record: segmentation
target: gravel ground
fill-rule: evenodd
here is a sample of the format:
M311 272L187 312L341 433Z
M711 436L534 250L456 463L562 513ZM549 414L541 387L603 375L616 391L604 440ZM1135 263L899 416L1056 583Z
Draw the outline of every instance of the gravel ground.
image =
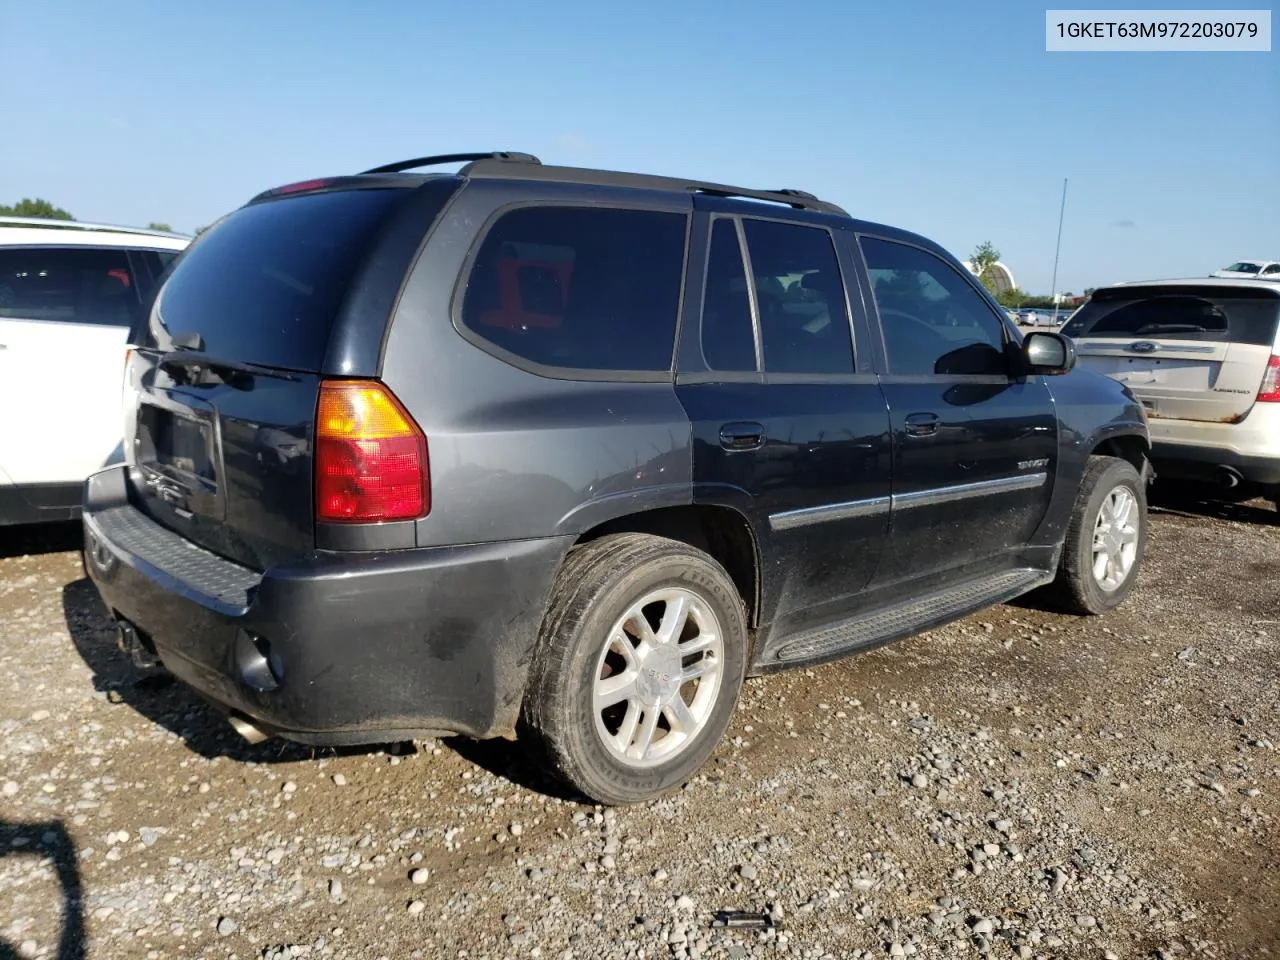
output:
M274 742L249 748L191 693L121 662L102 610L80 569L74 530L3 533L0 596L0 958L595 957L1260 957L1280 955L1280 768L1276 668L1280 637L1280 529L1269 506L1157 509L1140 589L1118 613L1086 621L1013 604L849 661L747 683L734 725L710 766L680 793L650 805L606 811L583 803L546 781L513 744L449 741L323 752ZM765 912L766 929L713 928L715 910Z

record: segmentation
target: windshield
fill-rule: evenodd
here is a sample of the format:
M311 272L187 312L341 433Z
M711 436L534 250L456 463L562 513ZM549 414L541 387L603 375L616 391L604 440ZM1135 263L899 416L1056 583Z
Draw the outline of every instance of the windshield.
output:
M1261 265L1259 263L1248 261L1242 261L1233 264L1225 269L1229 272L1236 272L1252 274L1258 273Z
M1280 310L1280 298L1245 289L1198 288L1184 287L1118 289L1099 291L1070 318L1061 331L1071 338L1125 338L1144 337L1220 341L1269 345L1273 342Z

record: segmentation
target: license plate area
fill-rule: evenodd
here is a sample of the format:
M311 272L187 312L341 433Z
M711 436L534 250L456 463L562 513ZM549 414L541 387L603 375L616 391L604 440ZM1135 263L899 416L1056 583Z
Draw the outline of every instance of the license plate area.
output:
M163 504L179 517L188 518L194 515L220 519L223 507L219 493L219 466L216 420L212 406L190 399L158 395L142 400L138 407L135 459L145 484L144 495L154 503Z
M1132 387L1150 386L1192 391L1209 391L1219 368L1218 362L1196 359L1136 357L1096 355L1083 358L1083 368L1108 375Z
M150 463L216 486L216 474L211 453L209 424L145 402L140 409L140 425L151 439Z

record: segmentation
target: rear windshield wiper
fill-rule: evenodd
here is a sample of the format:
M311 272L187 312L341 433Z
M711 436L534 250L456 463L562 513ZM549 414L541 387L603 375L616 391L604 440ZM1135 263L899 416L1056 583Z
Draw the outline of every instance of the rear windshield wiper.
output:
M171 336L171 344L173 349L178 350L190 350L200 352L204 350L205 345L203 336L197 332L175 334Z
M191 355L185 350L177 350L160 359L160 365L171 370L184 370L189 383L201 379L207 378L217 382L224 382L233 387L245 381L246 375L255 375L295 382L301 378L292 372L244 361L235 361L201 355ZM197 380L191 381L192 372L196 374Z

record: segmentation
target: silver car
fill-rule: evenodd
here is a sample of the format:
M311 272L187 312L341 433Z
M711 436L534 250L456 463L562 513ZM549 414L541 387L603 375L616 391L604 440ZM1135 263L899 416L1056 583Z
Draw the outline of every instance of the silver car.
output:
M1103 373L1126 384L1148 410L1153 463L1160 477L1212 481L1231 499L1245 499L1261 494L1280 503L1280 283L1266 280L1211 278L1120 284L1097 290L1062 329L1076 343L1080 366Z

